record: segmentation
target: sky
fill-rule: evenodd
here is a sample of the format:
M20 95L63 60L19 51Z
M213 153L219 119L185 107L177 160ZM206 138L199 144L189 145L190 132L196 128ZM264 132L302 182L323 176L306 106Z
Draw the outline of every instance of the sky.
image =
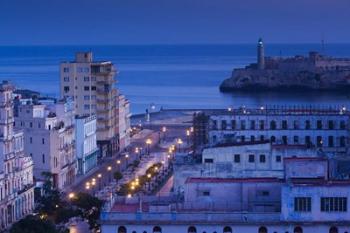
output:
M270 43L318 43L323 39L328 43L350 43L350 32L349 28L350 16L350 0L344 0L0 0L0 45L79 45L134 44L218 44L255 43L258 37L262 37Z

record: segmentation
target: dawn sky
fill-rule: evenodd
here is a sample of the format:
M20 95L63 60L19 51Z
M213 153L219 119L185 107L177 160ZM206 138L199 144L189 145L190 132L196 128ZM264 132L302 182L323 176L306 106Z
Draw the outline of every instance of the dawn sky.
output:
M350 32L349 28L350 16L350 0L344 0L184 0L0 0L0 45L81 44L147 44L206 43L255 43L260 35L270 43L304 43L319 43L322 37L329 43L345 43L350 42Z

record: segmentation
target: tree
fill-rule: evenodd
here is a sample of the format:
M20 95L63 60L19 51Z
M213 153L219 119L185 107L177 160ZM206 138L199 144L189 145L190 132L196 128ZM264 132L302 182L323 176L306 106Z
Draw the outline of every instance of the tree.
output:
M92 228L96 229L99 226L97 222L99 218L102 206L103 206L103 201L102 201L95 197L87 193L78 193L75 198L71 201L73 205L74 205L82 211L82 217L86 218L88 220L91 230Z
M123 178L123 174L121 172L117 171L115 172L114 172L113 176L117 183L119 183L117 182Z
M13 224L13 225L10 230L10 233L34 233L32 232L39 233L59 233L68 232L68 230L66 229L62 231L57 229L55 225L50 221L46 219L42 219L37 216L34 216L30 215L25 218Z

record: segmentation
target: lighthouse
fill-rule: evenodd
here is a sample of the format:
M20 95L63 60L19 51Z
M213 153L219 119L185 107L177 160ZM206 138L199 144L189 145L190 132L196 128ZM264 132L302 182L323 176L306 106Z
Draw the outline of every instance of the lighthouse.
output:
M263 38L259 38L258 44L257 47L257 66L259 70L263 70L265 67L265 62L264 49L264 45L262 39Z

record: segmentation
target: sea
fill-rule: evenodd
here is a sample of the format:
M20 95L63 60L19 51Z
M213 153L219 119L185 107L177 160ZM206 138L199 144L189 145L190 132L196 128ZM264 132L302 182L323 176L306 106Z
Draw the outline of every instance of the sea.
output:
M229 45L118 45L98 46L94 45L88 46L0 46L0 80L9 80L18 88L39 91L44 95L54 97L59 97L59 62L74 60L75 51L93 51L94 59L99 61L108 60L112 61L118 70L116 87L130 100L132 114L144 113L146 109L152 108L159 109L174 109L227 108L271 106L275 105L282 106L291 106L348 107L350 102L350 93L280 92L245 92L223 93L219 92L219 86L222 81L230 76L234 68L243 67L256 61L256 44L233 44ZM350 44L281 44L265 44L265 56L280 56L284 57L298 55L307 55L309 51L318 51L323 54L338 57L350 57Z

